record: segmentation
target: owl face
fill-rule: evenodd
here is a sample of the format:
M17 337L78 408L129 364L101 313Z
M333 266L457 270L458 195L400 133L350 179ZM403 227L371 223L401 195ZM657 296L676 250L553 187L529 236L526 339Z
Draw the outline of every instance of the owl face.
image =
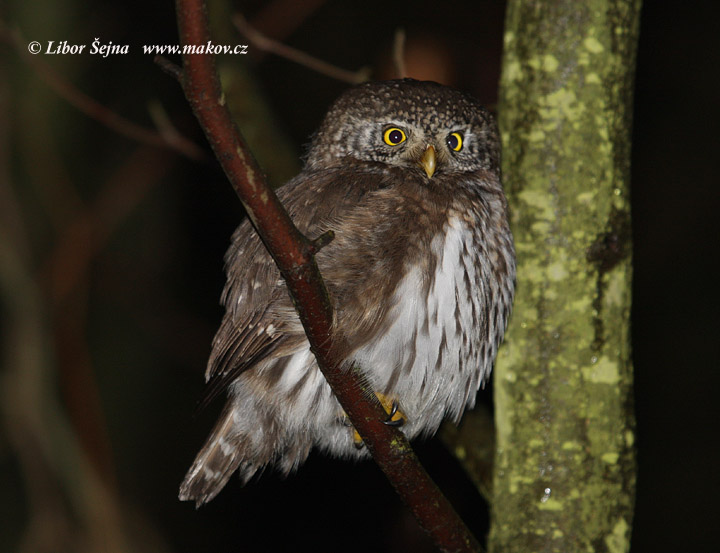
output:
M406 79L393 81L366 83L350 89L338 99L330 109L311 146L307 161L310 170L331 167L351 160L389 165L423 173L429 178L443 174L467 173L482 170L496 171L499 164L499 151L497 131L494 120L487 110L466 94L435 83Z

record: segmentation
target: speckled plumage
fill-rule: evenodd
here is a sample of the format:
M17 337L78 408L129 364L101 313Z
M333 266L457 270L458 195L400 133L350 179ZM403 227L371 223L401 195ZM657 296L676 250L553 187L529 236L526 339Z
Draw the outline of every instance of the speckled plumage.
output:
M336 238L316 256L335 308L337 324L347 338L346 361L361 366L375 392L395 400L407 420L401 429L410 437L434 433L445 416L457 421L466 407L473 407L477 389L488 377L511 310L515 265L513 247L499 173L499 141L493 117L470 96L434 83L405 80L362 84L349 90L334 103L312 141L304 170L278 191L279 197L302 232L311 237L333 229ZM226 257L227 283L221 299L227 311L214 340L206 376L212 391L227 389L228 400L219 420L181 485L180 498L201 504L213 498L236 470L243 482L270 463L286 474L299 466L314 446L339 457L358 458L368 454L356 446L342 410L316 365L280 274L247 221L236 230ZM395 146L383 140L384 133L397 127L406 138ZM459 134L462 149L452 150L451 132ZM428 152L431 148L434 172L428 168Z

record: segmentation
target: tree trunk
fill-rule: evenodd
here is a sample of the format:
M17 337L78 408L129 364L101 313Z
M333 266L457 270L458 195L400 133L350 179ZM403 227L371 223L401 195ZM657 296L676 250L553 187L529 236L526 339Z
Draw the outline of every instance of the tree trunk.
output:
M495 373L497 447L493 488L493 517L489 549L493 552L621 552L629 550L635 484L634 427L630 346L631 252L629 186L631 107L640 0L509 0L506 19L505 44L499 108L504 151L504 181L510 200L518 263L517 294L512 322Z

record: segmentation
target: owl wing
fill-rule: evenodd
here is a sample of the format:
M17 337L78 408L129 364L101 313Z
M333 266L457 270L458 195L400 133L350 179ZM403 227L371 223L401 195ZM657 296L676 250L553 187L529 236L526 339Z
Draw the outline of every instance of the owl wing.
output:
M357 212L388 185L381 174L359 175L356 170L338 169L301 173L278 191L278 196L299 229L311 239L328 230L336 232L336 238L318 254L317 261L334 302L338 305L338 322L342 325L350 312L361 318L365 324L353 320L356 332L350 337L354 348L373 335L372 329L382 317L385 308L382 302L368 302L368 298L377 296L377 284L368 289L359 284L357 277L349 278L347 272L366 274L394 274L385 267L378 267L373 257L382 255L374 241L377 234ZM225 257L227 280L222 299L226 312L214 339L206 373L207 387L201 407L223 392L241 374L263 360L284 357L307 347L305 335L278 269L247 220L239 226L232 238L232 243ZM349 221L357 224L348 226Z
M221 299L226 311L221 324L214 338L206 372L207 387L199 407L204 407L227 388L240 374L256 365L261 360L274 356L285 355L290 344L301 342L301 335L289 327L294 327L287 314L292 309L279 272L249 222L245 220L235 232L225 258L227 278Z

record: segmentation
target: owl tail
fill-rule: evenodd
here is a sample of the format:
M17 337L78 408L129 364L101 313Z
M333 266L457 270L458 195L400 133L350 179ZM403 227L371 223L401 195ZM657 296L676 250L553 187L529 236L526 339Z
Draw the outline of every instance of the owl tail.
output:
M195 501L197 507L212 500L222 489L235 471L240 469L240 476L243 483L247 482L259 468L270 460L255 457L251 463L244 455L250 437L239 433L233 414L233 402L229 401L223 410L214 428L206 442L196 457L194 463L188 471L180 487L179 496L180 501Z

